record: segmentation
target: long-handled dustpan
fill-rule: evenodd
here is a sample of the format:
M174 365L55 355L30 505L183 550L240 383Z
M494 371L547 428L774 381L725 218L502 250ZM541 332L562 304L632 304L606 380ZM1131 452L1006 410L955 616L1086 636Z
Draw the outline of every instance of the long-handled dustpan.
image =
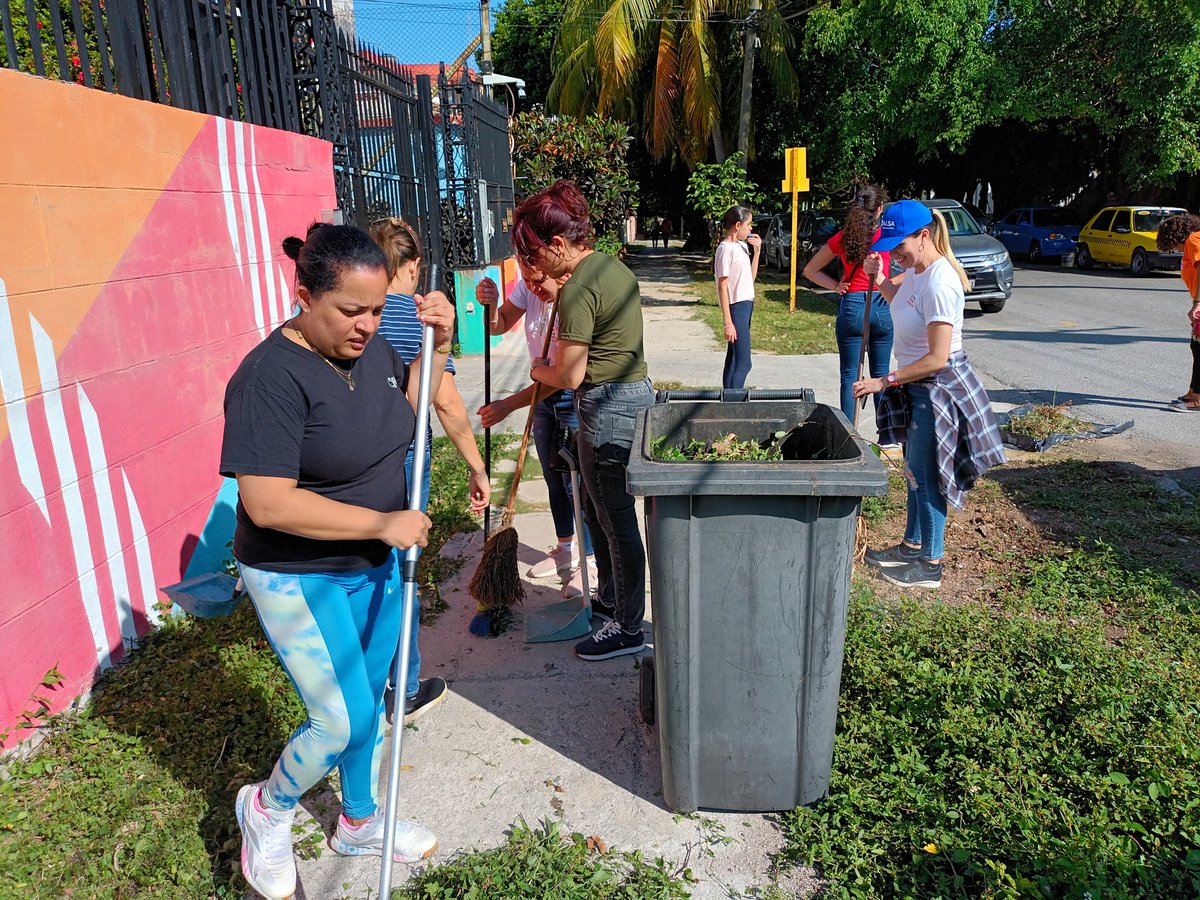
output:
M580 552L580 562L583 593L581 597L554 603L542 609L527 614L525 625L527 643L555 642L582 638L591 632L591 589L588 566L585 554ZM582 548L584 528L581 499L582 483L575 454L568 447L562 447L559 452L569 467L572 486L572 496L577 540Z
M415 544L406 551L403 567L403 593L398 651L395 655L393 727L387 786L379 893L380 898L390 898L397 817L399 778L401 766L410 643L414 602L416 598L420 548ZM408 509L420 509L421 488L428 461L425 436L429 427L430 399L434 340L433 327L425 324L423 332L414 450ZM440 272L437 263L429 263L427 293L440 289Z

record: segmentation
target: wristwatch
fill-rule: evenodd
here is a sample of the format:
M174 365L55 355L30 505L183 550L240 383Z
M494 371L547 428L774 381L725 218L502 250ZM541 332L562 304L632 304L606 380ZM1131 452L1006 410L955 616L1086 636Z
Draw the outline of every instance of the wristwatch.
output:
M885 382L888 387L895 387L900 386L894 371L888 373L885 377Z

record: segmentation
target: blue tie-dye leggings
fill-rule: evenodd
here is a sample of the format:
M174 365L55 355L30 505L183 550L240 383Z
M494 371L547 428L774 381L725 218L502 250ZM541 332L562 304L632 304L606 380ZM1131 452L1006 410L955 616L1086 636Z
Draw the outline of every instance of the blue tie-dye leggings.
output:
M335 767L339 767L344 815L354 820L374 814L383 737L382 725L384 684L398 644L403 584L395 551L381 567L345 574L284 574L241 566L241 573L265 633L305 706L309 717L291 736L266 785L263 803L281 811L293 808L303 795Z

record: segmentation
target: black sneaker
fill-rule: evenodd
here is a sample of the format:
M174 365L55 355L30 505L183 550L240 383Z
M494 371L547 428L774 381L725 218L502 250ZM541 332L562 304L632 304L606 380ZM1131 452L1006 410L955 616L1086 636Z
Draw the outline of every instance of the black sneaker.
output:
M634 632L624 630L620 624L614 620L610 620L593 634L575 645L575 651L578 657L587 661L598 661L641 652L644 648L644 637L640 627Z
M439 676L420 681L417 693L406 700L405 711L405 725L411 724L423 715L443 702L449 693L446 681ZM393 724L394 688L388 686L385 691L385 713L388 724Z
M880 569L900 567L917 561L920 557L920 548L912 548L902 542L898 545L882 550L867 549L865 553L865 562L869 565Z
M943 569L943 563L931 563L922 559L899 567L882 569L880 574L888 581L902 587L929 588L936 588L940 587Z

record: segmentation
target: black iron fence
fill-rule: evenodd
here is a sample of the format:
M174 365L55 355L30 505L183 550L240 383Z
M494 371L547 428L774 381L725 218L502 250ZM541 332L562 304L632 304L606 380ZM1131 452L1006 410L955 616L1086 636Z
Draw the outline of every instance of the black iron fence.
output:
M511 229L514 198L508 116L505 108L482 93L464 70L459 78L448 78L443 66L439 80L440 116L443 169L443 217L447 256L453 265L469 266L470 259L493 260L511 255Z
M359 44L340 30L326 0L10 0L0 3L0 66L194 111L312 135L333 143L336 191L346 219L365 227L375 217L402 216L429 237L431 257L438 258L439 232L448 229L444 262L451 268L477 267L507 256L513 194L507 116L464 71L461 79L440 78L436 97L429 76L416 76L389 56Z

